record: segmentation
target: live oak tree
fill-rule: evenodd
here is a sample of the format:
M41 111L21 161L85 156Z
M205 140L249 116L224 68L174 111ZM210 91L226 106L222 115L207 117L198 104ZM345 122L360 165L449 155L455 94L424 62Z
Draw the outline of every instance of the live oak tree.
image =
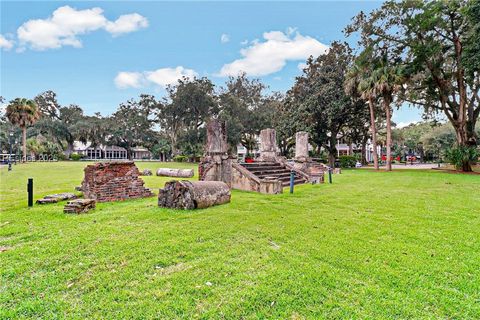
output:
M39 121L35 125L35 131L56 141L61 147L64 150L67 157L72 153L74 146L74 141L78 138L78 125L82 123L84 124L88 123L88 119L85 118L82 108L77 105L73 104L66 106L62 106L58 103L55 92L50 90L41 93L34 98L41 114Z
M184 78L179 80L177 84L167 87L168 97L161 105L157 117L159 121L161 129L169 136L174 155L181 149L187 154L192 157L200 156L203 152L203 145L205 133L205 128L204 126L209 119L218 115L219 107L217 99L214 90L214 84L207 78Z
M231 77L227 80L225 88L222 88L219 98L220 104L220 112L219 117L223 120L227 121L228 131L228 141L233 150L240 142L246 149L248 153L256 147L256 137L262 129L269 127L271 124L270 104L274 98L274 94L266 97L263 92L268 88L258 79L249 79L245 73L242 73L236 77Z
M309 132L314 143L326 149L328 153L329 164L333 167L337 152L336 145L338 136L364 106L363 102L354 101L344 92L344 84L347 73L353 62L353 55L347 44L334 42L326 54L321 55L317 58L310 57L307 61L307 65L302 75L296 78L295 85L287 92L286 105L288 112L287 116L294 131L305 130Z
M427 113L443 112L456 131L456 142L459 147L476 148L478 138L475 132L476 123L480 113L480 99L479 95L480 85L480 47L479 43L480 17L480 5L478 0L425 1L413 0L409 1L386 1L380 9L375 10L368 16L362 13L356 16L353 22L347 29L347 33L359 32L362 39L369 39L376 50L387 49L396 59L400 59L407 68L408 80L402 91L402 99L416 105L423 106ZM471 171L470 161L465 160L461 168L465 171Z
M107 120L108 129L107 140L108 144L116 145L125 148L127 152L128 159L132 159L132 148L140 146L147 146L154 144L157 138L157 134L153 129L154 122L153 117L153 111L157 106L158 103L152 95L141 95L138 101L132 99L120 104L116 112L111 115Z

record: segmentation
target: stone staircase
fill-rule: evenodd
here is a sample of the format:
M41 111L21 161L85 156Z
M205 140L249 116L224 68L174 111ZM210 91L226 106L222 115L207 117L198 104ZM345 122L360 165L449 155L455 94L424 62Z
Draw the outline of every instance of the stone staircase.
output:
M291 170L279 163L269 162L255 162L253 163L242 163L241 165L249 171L260 179L264 179L268 177L272 177L276 178L281 181L284 187L289 186L290 182L290 174ZM294 185L306 183L306 179L298 174L295 175Z

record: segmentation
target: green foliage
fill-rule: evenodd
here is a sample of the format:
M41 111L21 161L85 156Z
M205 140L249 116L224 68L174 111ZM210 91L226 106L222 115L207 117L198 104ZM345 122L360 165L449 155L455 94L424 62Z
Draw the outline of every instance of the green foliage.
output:
M173 161L178 162L186 162L188 160L188 156L184 155L177 155L173 157Z
M478 159L480 155L479 151L475 147L463 146L456 146L447 151L446 156L450 163L454 165L457 169L461 169L465 163L475 163Z
M226 88L222 88L222 91L219 96L220 106L219 118L227 122L227 137L228 143L235 148L238 144L242 144L248 150L252 150L255 146L252 147L251 140L254 135L258 135L261 129L270 127L272 122L271 118L276 109L275 103L278 103L282 97L274 94L270 96L266 96L262 93L267 87L258 79L254 79L250 80L244 72L236 77L229 77L226 83Z
M339 156L340 167L345 168L354 168L356 164L357 160L357 157L354 155L341 155L343 156Z
M402 89L396 96L401 101L405 101L424 108L426 116L431 116L438 112L443 112L456 130L457 145L477 145L475 126L480 113L480 107L478 100L480 81L478 75L480 71L479 55L480 5L478 0L452 0L448 1L387 1L379 8L367 15L362 12L358 14L346 29L347 34L358 33L360 37L360 46L373 52L382 52L388 49L388 61L396 63L404 66L406 82ZM468 171L468 166L462 166Z
M70 159L74 161L78 161L82 159L84 157L81 155L76 153L72 153L71 155L70 153Z
M154 110L158 107L158 103L153 96L141 94L138 100L131 99L124 103L121 103L116 112L111 117L107 119L107 126L108 130L104 136L108 136L108 143L122 147L127 150L127 154L131 157L132 152L132 148L140 146L151 147L157 141L158 135L153 129L154 123L152 119ZM97 127L95 123L88 125L89 130L95 131Z
M350 48L346 43L333 42L328 52L316 58L311 57L307 61L307 65L302 76L298 77L292 89L288 91L286 101L287 111L284 115L292 131L308 131L312 140L317 146L325 148L329 152L330 164L333 165L336 154L337 135L343 130L356 125L359 117L368 116L368 113L364 113L365 105L362 101L355 101L344 92L344 84L346 75L353 61L353 56ZM363 128L366 119L360 124Z
M25 98L17 98L9 102L6 108L6 116L11 123L23 129L34 124L40 117L40 112L34 100L30 100Z
M62 147L58 144L54 142L49 141L43 136L40 135L34 138L27 139L27 149L29 153L33 153L36 157L41 156L49 156L49 158L63 159L63 151Z

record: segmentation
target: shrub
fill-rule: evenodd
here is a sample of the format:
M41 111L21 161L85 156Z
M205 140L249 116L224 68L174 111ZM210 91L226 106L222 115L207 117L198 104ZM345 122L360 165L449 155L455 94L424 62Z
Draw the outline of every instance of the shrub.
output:
M357 161L356 156L352 156L344 155L339 157L340 166L343 168L348 168L355 167L356 161Z
M76 153L72 153L70 156L70 159L74 161L79 161L82 157L82 155Z
M475 163L479 157L479 153L475 147L463 146L457 146L447 150L446 157L450 163L454 165L458 169L462 168L464 162L468 162Z
M173 161L178 162L186 162L188 158L187 156L183 155L178 155L173 157Z

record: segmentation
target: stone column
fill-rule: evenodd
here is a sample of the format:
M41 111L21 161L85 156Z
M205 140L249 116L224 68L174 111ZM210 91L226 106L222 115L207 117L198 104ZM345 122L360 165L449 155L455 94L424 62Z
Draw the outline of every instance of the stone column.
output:
M295 157L295 160L301 162L305 162L309 160L308 147L308 133L306 132L301 131L296 133Z
M207 142L205 150L206 155L220 155L227 154L228 149L226 125L225 121L215 120L211 120L207 125Z
M271 162L277 162L277 152L278 150L276 142L276 133L275 129L268 128L261 130L260 135L260 161Z
M228 154L228 149L226 125L225 121L213 120L207 123L207 140L205 148L205 155L199 165L199 179L205 181L223 181L231 188L232 170L232 160Z

